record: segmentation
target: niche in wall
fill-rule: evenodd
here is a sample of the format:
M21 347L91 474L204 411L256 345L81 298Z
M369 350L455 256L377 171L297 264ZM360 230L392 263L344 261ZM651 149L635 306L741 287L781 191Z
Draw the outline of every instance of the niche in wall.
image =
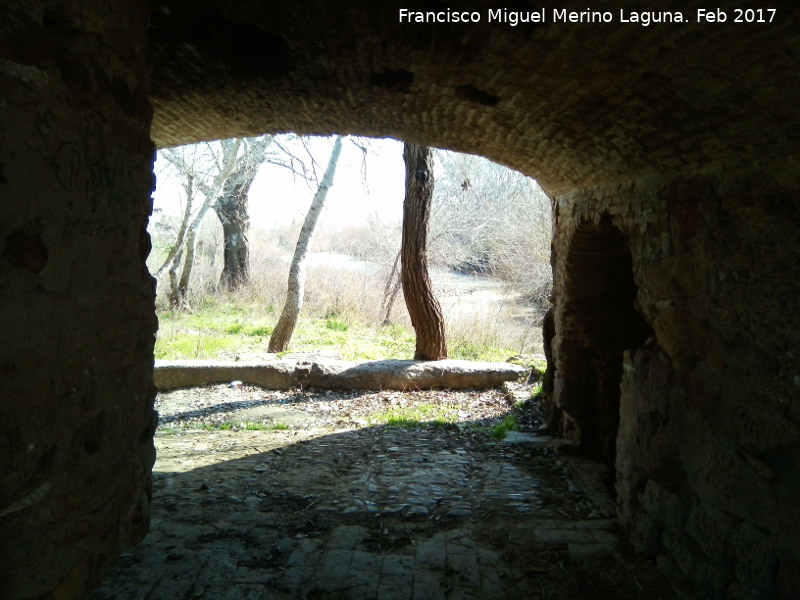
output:
M641 346L654 334L652 329L635 307L637 292L628 237L613 224L610 215L604 213L598 223L587 222L579 226L572 238L565 259L565 280L559 304L560 343L558 404L564 412L562 425L566 431L579 440L582 448L613 465L615 459L617 431L619 426L620 388L624 350Z

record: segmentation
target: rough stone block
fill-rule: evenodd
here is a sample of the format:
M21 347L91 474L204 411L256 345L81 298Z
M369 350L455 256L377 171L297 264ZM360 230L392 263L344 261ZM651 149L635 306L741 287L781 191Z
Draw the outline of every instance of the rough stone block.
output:
M591 544L595 541L590 530L568 529L561 528L559 529L539 529L534 532L535 539L538 543L545 544L558 544L570 542L577 543L584 543Z
M381 568L380 585L412 587L414 576L414 556L390 554L384 557L383 563Z
M708 503L702 501L698 504L693 506L685 523L685 530L688 536L699 546L706 556L711 556L728 546L728 541L734 529L734 520Z
M358 526L342 526L337 528L331 533L327 544L329 548L354 550L366 534L366 530L362 527Z
M349 572L353 559L353 550L349 549L332 549L326 549L322 557L322 564L317 576L324 580L332 580Z
M769 536L748 524L743 523L731 531L727 541L727 551L735 567L736 578L753 592L757 591L763 597L776 595L776 577L778 565L774 552L773 543Z

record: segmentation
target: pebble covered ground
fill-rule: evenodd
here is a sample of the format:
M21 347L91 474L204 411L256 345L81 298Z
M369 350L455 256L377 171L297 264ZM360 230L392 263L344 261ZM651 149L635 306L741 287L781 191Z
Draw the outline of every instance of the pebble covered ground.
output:
M440 390L424 390L413 392L386 391L276 390L265 390L256 386L244 385L213 385L179 390L158 394L155 406L160 415L160 428L218 426L236 421L259 422L266 424L283 423L295 428L309 429L322 428L349 428L370 425L377 415L392 410L408 410L435 405L456 422L463 425L488 424L509 413L509 397L515 393L520 400L525 400L530 394L530 386L509 383L505 392L499 389L446 391ZM519 412L519 418L527 419L526 426L530 428L537 424L530 419L539 419L540 415L534 410Z
M246 386L210 386L159 394L155 408L160 412L151 532L143 543L127 552L90 600L180 599L338 599L391 600L573 598L694 598L666 581L647 560L633 556L619 538L604 465L568 453L569 446L542 434L540 413L535 403L516 404L530 395L530 388L520 384L504 390L390 392L272 391ZM405 427L385 425L386 414L425 415L432 405L452 424L404 422ZM492 427L512 413L523 429L498 440Z

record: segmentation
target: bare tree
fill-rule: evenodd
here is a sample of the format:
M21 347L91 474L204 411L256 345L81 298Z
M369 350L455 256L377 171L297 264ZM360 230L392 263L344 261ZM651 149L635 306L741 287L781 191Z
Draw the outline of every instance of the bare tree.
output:
M318 187L301 229L290 267L288 281L286 302L271 336L268 348L269 352L281 352L287 349L294 331L304 300L305 274L305 261L309 247L314 235L319 217L329 190L332 185L342 146L342 136L337 136L334 142L333 149L321 182Z
M463 273L495 276L504 280L526 300L542 308L548 307L551 288L550 249L551 225L551 202L533 179L479 157L438 150L437 157L444 171L437 181L434 208L431 218L431 259Z
M247 236L249 227L248 196L249 190L256 176L259 166L267 160L267 152L273 140L273 136L265 136L261 138L249 138L242 141L243 152L236 162L236 166L226 180L212 206L219 219L223 229L224 250L223 255L223 268L220 278L220 285L227 289L234 289L249 281L249 245Z
M402 247L401 251L402 285L406 303L416 335L415 360L438 360L447 358L444 321L440 307L432 292L427 260L428 225L434 181L431 148L407 143L404 146L404 158L406 169L406 192L403 209Z
M194 242L197 230L209 209L213 209L222 225L223 235L223 268L220 277L220 286L231 290L249 281L249 245L247 236L249 227L248 194L260 166L266 162L286 168L307 181L311 179L304 161L291 153L271 135L255 138L237 138L215 142L208 142L164 150L160 152L182 177L184 187L191 185L192 193L187 195L186 209L174 243L164 262L156 272L157 277L167 269L170 277L173 298L179 302L184 301L194 257ZM199 191L205 199L198 205L193 191ZM177 275L181 259L184 263L180 279Z
M199 160L196 153L189 155L190 148L186 147L167 149L160 152L181 174L197 183L205 198L198 210L194 211L192 204L194 194L187 197L187 204L182 221L177 234L177 238L162 265L155 272L156 277L160 276L168 267L172 269L173 263L180 260L179 255L182 251L191 231L196 231L208 211L211 207L223 185L233 170L241 143L241 139L235 139L224 142L222 156L213 158L212 162L214 166L209 169L206 160ZM206 178L211 179L210 183L200 183ZM215 167L213 174L209 171Z

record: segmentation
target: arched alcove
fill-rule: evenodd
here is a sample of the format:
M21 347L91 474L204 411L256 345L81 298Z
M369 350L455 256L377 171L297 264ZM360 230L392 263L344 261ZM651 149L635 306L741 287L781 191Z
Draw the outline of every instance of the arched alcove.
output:
M563 414L562 426L566 433L578 440L583 448L613 464L619 418L620 389L624 350L641 346L654 332L635 307L637 293L628 238L613 224L610 216L605 212L598 223L586 222L578 226L569 245L565 259L566 273L562 296L559 300L559 321L561 325L559 351L560 360L555 394Z

